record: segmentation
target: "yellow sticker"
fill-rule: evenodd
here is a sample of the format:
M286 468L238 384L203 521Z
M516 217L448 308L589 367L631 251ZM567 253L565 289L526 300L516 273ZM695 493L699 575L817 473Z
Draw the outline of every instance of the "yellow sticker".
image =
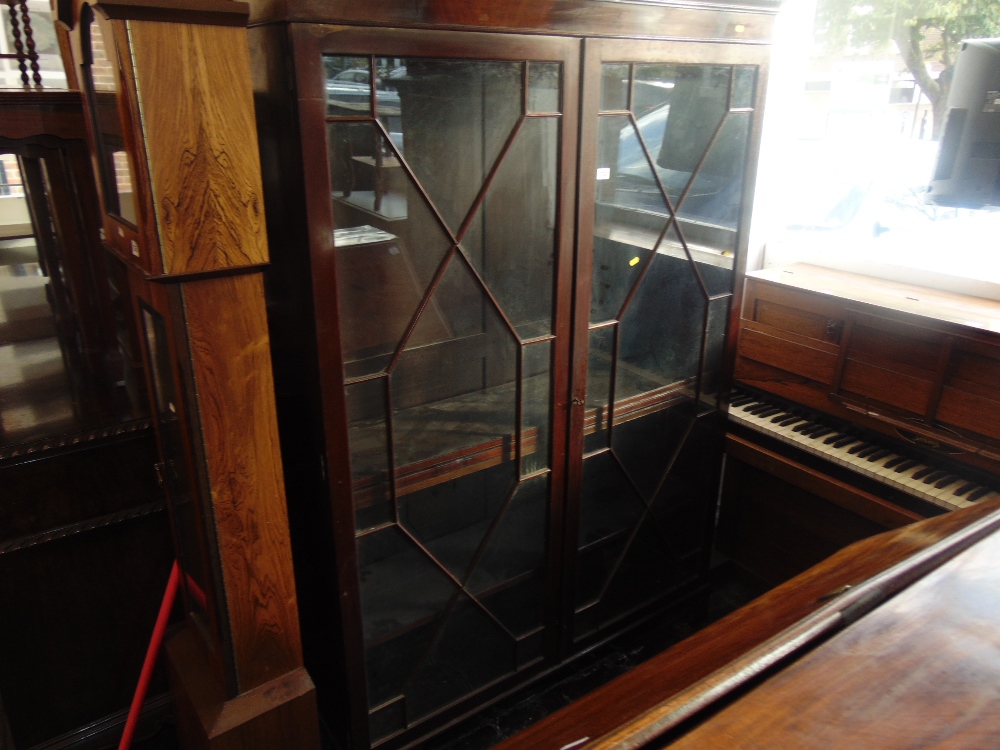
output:
M638 256L633 258L629 261L629 265L634 267L636 265L640 262L640 258Z

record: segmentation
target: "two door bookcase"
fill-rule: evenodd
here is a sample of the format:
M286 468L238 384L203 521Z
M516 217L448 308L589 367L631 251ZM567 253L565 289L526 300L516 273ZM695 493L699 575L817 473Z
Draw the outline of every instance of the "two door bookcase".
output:
M743 263L773 7L710 10L577 0L543 3L526 15L488 3L373 3L363 12L341 3L254 7L250 35L272 263L267 280L280 424L307 662L328 728L352 747L408 745L695 589L707 569L722 454L723 397L731 358L727 337Z

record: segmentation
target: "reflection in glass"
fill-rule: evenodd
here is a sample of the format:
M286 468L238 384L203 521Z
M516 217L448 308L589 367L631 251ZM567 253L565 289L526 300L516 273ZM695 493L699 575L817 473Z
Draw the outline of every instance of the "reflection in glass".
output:
M539 113L560 112L561 74L561 63L528 62L529 89L528 102L528 112Z
M346 376L350 378L385 371L451 242L373 123L330 123L328 127L330 169L335 223L334 242L337 254L337 289ZM436 302L430 311L431 316L440 315ZM442 333L449 331L442 320Z
M549 467L549 434L551 390L552 342L542 342L523 347L523 364L524 370L523 381L522 450L522 475L533 473Z
M586 396L585 401L586 412L584 433L585 453L607 447L610 415L610 397L616 326L606 326L591 330L589 334Z
M630 82L630 65L618 63L604 63L602 67L601 98L601 111L622 111L628 109L628 98Z
M451 230L457 232L523 111L522 63L403 58L384 81L394 88L400 107L399 126L401 149L408 164ZM397 139L393 119L387 118L384 122L394 143ZM380 67L387 61L380 57L377 62Z
M685 198L677 210L679 217L707 224L714 224L733 231L709 234L693 235L692 239L700 239L702 244L730 254L735 253L737 237L735 232L740 216L743 182L749 136L751 112L729 113L701 167L696 174Z
M354 116L371 114L371 79L369 58L344 56L324 55L323 60L325 79L325 92L328 116Z
M137 222L132 173L125 147L124 132L117 99L119 84L119 65L111 34L105 35L102 30L104 22L91 14L91 21L85 24L84 34L89 45L90 55L82 66L98 134L99 162L105 207L108 212L119 217L134 227Z
M395 518L389 478L388 437L386 422L386 382L383 377L348 385L345 390L346 396L352 481L356 520L356 530L360 531L393 522Z
M475 215L461 245L523 340L551 333L555 248L556 192L559 120L555 118L533 118L525 121L493 179L482 205Z
M730 106L731 109L744 108L750 108L754 106L755 89L756 81L756 68L748 66L736 66L734 69L734 78L733 89Z

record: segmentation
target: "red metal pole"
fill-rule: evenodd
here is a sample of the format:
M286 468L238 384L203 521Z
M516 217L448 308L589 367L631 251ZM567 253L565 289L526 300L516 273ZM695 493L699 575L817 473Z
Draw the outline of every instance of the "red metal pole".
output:
M119 750L126 750L130 747L134 733L159 651L162 643L170 613L174 603L180 578L180 569L176 559L172 567L158 616L149 645L125 726L122 738L119 745Z

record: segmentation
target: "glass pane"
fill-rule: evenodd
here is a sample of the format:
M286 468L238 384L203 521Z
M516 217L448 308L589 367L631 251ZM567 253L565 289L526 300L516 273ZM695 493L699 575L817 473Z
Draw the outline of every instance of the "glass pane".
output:
M439 474L449 468L445 465L426 468L418 475L408 474L399 481L403 486L398 494L399 522L434 558L438 563L460 581L465 581L470 573L470 565L485 541L492 526L514 488L516 477L511 462L504 462L499 465L466 474L450 481L441 481ZM410 490L418 476L427 487Z
M447 576L435 565L395 526L358 538L358 547L369 706L376 708L402 695L427 649L433 644L443 614L457 589Z
M734 70L734 80L730 108L752 108L754 105L756 78L757 68L748 66L737 66Z
M561 63L550 63L528 62L529 83L528 111L534 113L560 112L561 78Z
M522 474L529 474L549 467L549 437L552 347L551 342L544 342L524 347L523 360L524 371L522 427Z
M457 232L522 112L523 88L520 63L407 58L399 60L393 77L386 79L386 85L394 86L399 102L398 132L390 116L386 121L390 133L398 133L405 159L452 231ZM376 63L380 69L389 65L387 58L379 58Z
M617 413L612 441L614 451L628 475L647 501L653 498L668 468L673 462L677 451L683 442L696 415L695 401L684 399L665 399L659 403L648 405L640 412L636 409L629 411L622 407ZM657 409L651 413L643 413L651 409Z
M645 506L609 451L587 458L584 464L584 477L580 508L576 593L576 605L578 609L594 601L599 597L625 548L632 530L642 517Z
M639 122L640 128L646 137L646 129L651 126L644 124L655 121L661 124L655 129L658 137L651 139L656 142L656 147L647 138L647 143L653 154L657 153L662 139L663 124L669 111L672 97L678 75L678 66L673 64L649 64L645 65L636 65L633 98L631 110Z
M356 57L325 55L323 59L325 78L325 91L328 116L363 116L371 114L371 88L370 59L366 57Z
M95 18L88 26L91 42L92 64L84 67L84 75L89 75L93 93L93 108L100 140L102 183L107 212L118 216L132 225L136 226L136 212L131 171L126 151L122 123L117 100L119 74L117 60L110 33L104 34L101 27L105 22Z
M328 141L335 224L334 241L337 254L337 288L346 377L350 378L385 371L451 242L419 192L372 123L329 123Z
M386 379L379 378L350 385L345 388L348 421L352 484L356 518L356 529L359 531L395 521L395 513L392 501L389 474L386 390Z
M731 254L735 252L743 191L743 181L749 138L751 113L729 113L703 164L695 176L690 190L677 210L679 217L720 228L713 232L707 227L699 233L688 221L682 224L687 240Z
M468 473L511 459L511 440L516 430L516 340L485 297L460 255L454 255L421 317L392 376L395 459L397 476L416 471L428 461L443 478L452 470Z
M405 699L400 697L371 711L369 722L369 729L372 740L376 741L406 728Z
M545 565L549 488L549 476L539 476L521 484L489 541L482 557L468 581L467 591L478 599L514 634L520 636L542 626L545 597Z
M376 65L377 74L376 83L376 99L377 115L393 143L400 152L404 151L400 98L396 84L398 80L406 77L407 71L404 61L397 58L376 58Z
M516 667L516 642L506 634L500 626L469 598L462 595L447 620L439 638L432 648L429 657L417 674L407 695L408 716L413 719L422 717L514 671Z
M500 166L483 203L462 240L461 245L522 339L549 334L551 329L556 232L557 170L559 143L559 120L538 118L526 120Z
M585 406L584 449L587 453L608 446L608 438L610 395L616 326L608 326L602 328L591 330L589 336L588 367Z
M712 138L728 109L730 70L728 66L678 65L675 69L675 78L670 100L669 117L665 117L659 149L650 144L651 153L657 165L657 170L672 202L676 202L707 149Z
M621 321L617 376L615 386L616 403L650 391L661 391L666 398L667 392L676 390L688 396L693 396L699 372L703 330L705 325L705 297L688 260L658 252Z
M613 63L604 63L602 69L601 111L621 111L628 108L628 95L630 68L629 64Z
M700 552L705 547L720 475L724 434L724 415L716 412L703 414L694 424L663 483L652 507L652 516L662 537L676 558L683 559Z
M731 298L715 299L709 303L709 311L708 334L706 340L706 350L701 382L703 400L709 398L713 404L715 397L718 393L722 377L723 360L725 352L725 340L729 319Z

